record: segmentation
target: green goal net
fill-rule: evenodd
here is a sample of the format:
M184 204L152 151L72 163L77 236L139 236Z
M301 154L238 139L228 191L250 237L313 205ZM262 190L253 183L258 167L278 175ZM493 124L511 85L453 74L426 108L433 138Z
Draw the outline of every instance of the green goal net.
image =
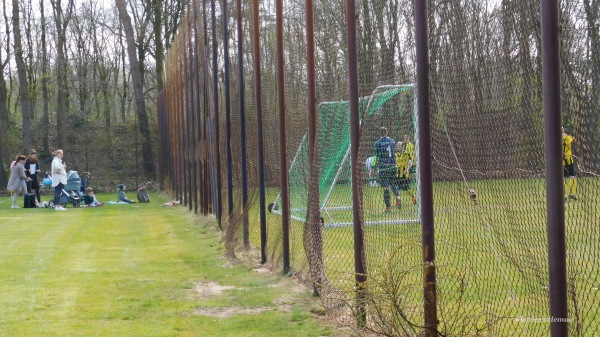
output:
M416 133L416 100L413 84L389 85L379 87L369 96L359 98L360 122L360 131L359 166L363 172L363 202L364 220L366 225L414 223L418 221L418 174L416 169L418 148ZM315 163L319 165L319 187L321 216L325 227L339 227L352 225L351 159L350 154L349 101L321 102L318 107L317 144ZM398 152L412 151L411 166L406 178L400 179L401 174L390 182L389 190L392 206L388 209L384 201L384 191L375 156L375 143L380 137L380 127L385 127L394 144L398 143ZM302 222L306 221L310 173L308 157L308 139L305 133L292 161L289 171L291 218ZM279 195L273 204L272 212L281 215L281 199Z

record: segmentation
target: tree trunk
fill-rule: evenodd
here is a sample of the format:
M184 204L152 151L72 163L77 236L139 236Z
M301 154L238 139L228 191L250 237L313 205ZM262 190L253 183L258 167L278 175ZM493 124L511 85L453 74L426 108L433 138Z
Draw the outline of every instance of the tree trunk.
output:
M57 33L57 67L56 71L57 77L57 98L56 115L57 137L57 142L58 148L65 149L67 144L66 137L66 124L65 120L67 115L67 93L65 89L67 85L66 74L66 59L65 55L66 33L66 27L68 23L68 18L63 23L63 12L61 2L61 0L52 1L54 12L54 16Z
M126 37L127 49L133 84L135 101L138 119L139 130L142 137L142 154L144 166L144 171L149 177L153 177L155 173L155 167L153 159L152 144L148 123L148 119L146 111L141 74L139 67L139 59L137 61L135 40L134 33L130 17L127 12L124 0L116 0L116 4Z
M12 0L13 10L13 28L14 36L15 58L19 82L20 101L22 110L23 146L24 153L28 152L31 148L31 125L29 93L29 88L27 78L27 72L26 65L23 58L23 50L21 36L20 24L19 1L17 0Z
M25 23L25 31L27 43L27 56L28 64L26 68L28 83L28 94L30 105L30 119L32 123L35 118L35 103L37 99L37 92L36 87L37 83L36 78L36 70L38 68L34 66L35 62L37 61L34 56L34 52L35 44L33 39L32 28L32 20L35 20L32 17L32 5L31 1L28 1L27 15L24 15ZM36 142L32 134L32 144Z
M123 44L123 24L121 23L119 27L119 39L121 50L120 54L120 58L122 69L123 88L123 92L120 96L120 111L121 121L124 122L126 121L126 117L125 110L126 112L127 92L127 87L126 64L125 47ZM118 73L115 77L115 81L119 78Z
M163 82L163 65L164 53L162 29L162 12L163 0L153 0L154 22L153 20L154 37L156 49L155 54L156 65L156 69L157 89L159 93L162 91L164 85Z
M44 9L44 0L40 0L41 26L41 37L42 59L42 63L41 67L42 76L41 80L43 103L43 125L48 126L49 124L49 103L48 80L48 60L46 38L46 25ZM44 151L50 151L49 142L49 127L43 127L43 136L42 143Z
M7 89L6 82L3 75L0 79L0 134L2 135L6 135L8 131L9 116L7 102ZM0 187L5 187L7 184L7 173L5 169L4 162L5 157L6 159L6 150L4 142L5 136L0 136ZM4 68L6 64L2 58L0 53L0 62L2 62L0 70L4 71ZM3 50L0 48L0 52Z
M597 24L600 13L600 7L597 0L583 0L587 23L589 27L588 44L589 66L591 79L588 79L588 83L591 83L588 96L587 105L585 103L582 141L576 150L581 153L578 165L585 171L597 172L600 165L598 157L598 135L599 121L598 112L600 108L600 40L600 30Z

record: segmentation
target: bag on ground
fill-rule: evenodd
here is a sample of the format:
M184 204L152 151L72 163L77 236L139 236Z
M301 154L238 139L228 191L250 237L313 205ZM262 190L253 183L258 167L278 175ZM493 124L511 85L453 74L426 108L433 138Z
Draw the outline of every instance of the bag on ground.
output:
M25 194L24 195L24 208L36 208L36 203L35 194L31 193L27 193Z
M141 186L138 190L137 193L137 197L139 202L149 202L150 200L147 190L145 186Z

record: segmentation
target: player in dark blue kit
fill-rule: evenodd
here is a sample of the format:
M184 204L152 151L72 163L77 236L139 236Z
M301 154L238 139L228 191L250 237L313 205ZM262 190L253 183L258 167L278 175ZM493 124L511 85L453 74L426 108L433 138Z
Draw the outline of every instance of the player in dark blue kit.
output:
M390 187L396 175L396 170L395 149L396 145L394 139L388 137L388 131L384 126L379 129L381 138L378 139L375 144L375 156L377 156L377 166L379 174L379 183L384 189L384 200L386 207L385 212L391 212L390 195Z

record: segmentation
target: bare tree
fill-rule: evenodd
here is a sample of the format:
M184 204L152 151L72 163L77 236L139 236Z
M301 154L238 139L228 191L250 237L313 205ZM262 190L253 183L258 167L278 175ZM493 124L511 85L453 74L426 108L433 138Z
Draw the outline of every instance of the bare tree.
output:
M156 50L155 49L156 70L157 90L160 92L163 88L163 81L162 74L163 70L164 50L163 37L162 30L163 0L152 0L153 14L154 17L153 24L154 41Z
M56 71L57 79L57 107L56 115L58 142L58 146L61 148L65 148L67 144L66 136L67 132L66 128L67 104L67 93L66 89L67 81L67 62L65 53L66 37L66 30L70 21L74 5L72 0L68 1L66 13L63 12L61 0L51 0L52 3L57 34L57 67Z
M41 29L41 40L42 62L41 68L42 76L41 80L43 103L43 125L48 126L49 124L49 76L48 57L46 35L46 24L44 0L40 0ZM42 142L44 150L49 150L49 127L43 127L43 138Z
M29 87L27 77L27 70L23 55L23 50L20 25L20 19L19 0L12 0L13 10L13 17L12 19L13 25L15 56L19 81L19 97L21 105L22 115L22 124L23 130L22 134L23 140L23 149L25 153L31 149L31 108L29 96Z
M7 95L7 87L4 75L0 79L0 134L6 135L8 131L9 116ZM5 23L6 36L6 41L2 41L2 44L6 46L6 51L7 55L6 59L3 59L2 52L2 48L0 48L0 70L4 73L5 68L9 62L10 59L9 54L9 45L10 29L8 21L6 17L6 0L2 0ZM4 140L5 136L0 136L0 186L6 186L7 182L7 173L4 165L4 161L6 157L6 148Z
M155 168L153 160L152 145L148 123L144 93L143 83L139 66L139 61L136 55L136 51L135 37L131 20L126 8L124 0L116 0L116 4L125 34L129 59L129 64L131 72L134 91L134 98L136 106L139 130L142 137L142 154L144 166L144 172L149 176L154 176L155 172Z

